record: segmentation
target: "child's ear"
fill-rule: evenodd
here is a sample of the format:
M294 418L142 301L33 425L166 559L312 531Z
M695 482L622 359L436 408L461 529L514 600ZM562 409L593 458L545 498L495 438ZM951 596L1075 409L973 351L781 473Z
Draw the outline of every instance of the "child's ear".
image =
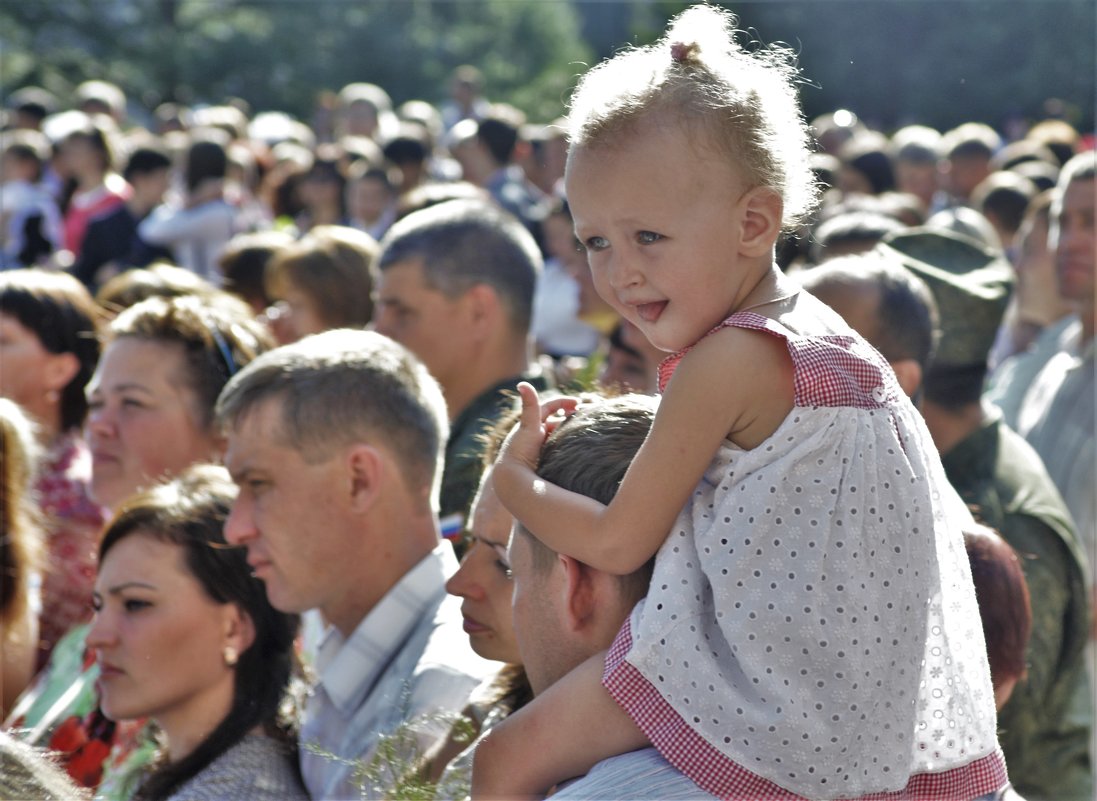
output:
M739 201L741 234L739 247L741 255L748 257L765 257L770 254L780 233L783 216L783 200L778 192L770 187L760 186L748 191Z

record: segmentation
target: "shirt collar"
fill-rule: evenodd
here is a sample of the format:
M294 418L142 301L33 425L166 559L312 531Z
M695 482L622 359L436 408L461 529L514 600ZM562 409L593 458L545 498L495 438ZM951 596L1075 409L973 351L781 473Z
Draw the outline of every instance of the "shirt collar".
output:
M323 689L341 714L348 716L354 712L380 675L430 609L445 595L445 582L456 572L458 565L449 541L442 541L402 578L363 619L349 638L345 638L334 626L330 626L320 644L316 658L317 686Z

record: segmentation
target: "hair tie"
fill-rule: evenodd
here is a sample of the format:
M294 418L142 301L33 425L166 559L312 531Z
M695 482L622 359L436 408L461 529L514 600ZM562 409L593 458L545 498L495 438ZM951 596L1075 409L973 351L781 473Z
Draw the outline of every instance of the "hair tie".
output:
M695 42L686 43L684 42L675 42L670 45L671 58L674 62L680 64L684 64L694 59L699 52L699 45Z

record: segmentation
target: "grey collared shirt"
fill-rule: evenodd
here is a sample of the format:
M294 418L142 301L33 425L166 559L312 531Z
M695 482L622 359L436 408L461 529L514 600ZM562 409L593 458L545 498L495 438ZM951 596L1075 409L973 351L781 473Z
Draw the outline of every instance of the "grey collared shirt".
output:
M569 783L553 795L551 799L587 799L591 801L605 801L658 799L662 801L695 801L712 798L689 779L666 761L656 749L649 747L609 758L596 764L586 776Z
M319 678L307 702L300 740L302 773L312 799L380 798L414 758L448 730L450 723L444 716L461 711L469 694L483 679L498 669L498 664L476 657L462 628L459 598L445 594L444 583L458 568L450 543L444 541L402 578L368 614L348 639L331 626L319 646L315 667ZM376 750L383 737L395 734L387 743L393 747L391 756Z

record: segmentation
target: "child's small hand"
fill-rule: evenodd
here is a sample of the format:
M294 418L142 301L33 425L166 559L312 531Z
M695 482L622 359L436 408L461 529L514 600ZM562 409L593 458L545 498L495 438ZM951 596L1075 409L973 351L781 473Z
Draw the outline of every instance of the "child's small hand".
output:
M565 397L554 398L542 404L535 388L527 382L520 382L517 387L521 400L521 413L518 423L507 437L500 451L498 462L502 464L515 462L530 469L535 469L539 459L541 448L546 438L562 420L576 408L578 402L577 398Z

